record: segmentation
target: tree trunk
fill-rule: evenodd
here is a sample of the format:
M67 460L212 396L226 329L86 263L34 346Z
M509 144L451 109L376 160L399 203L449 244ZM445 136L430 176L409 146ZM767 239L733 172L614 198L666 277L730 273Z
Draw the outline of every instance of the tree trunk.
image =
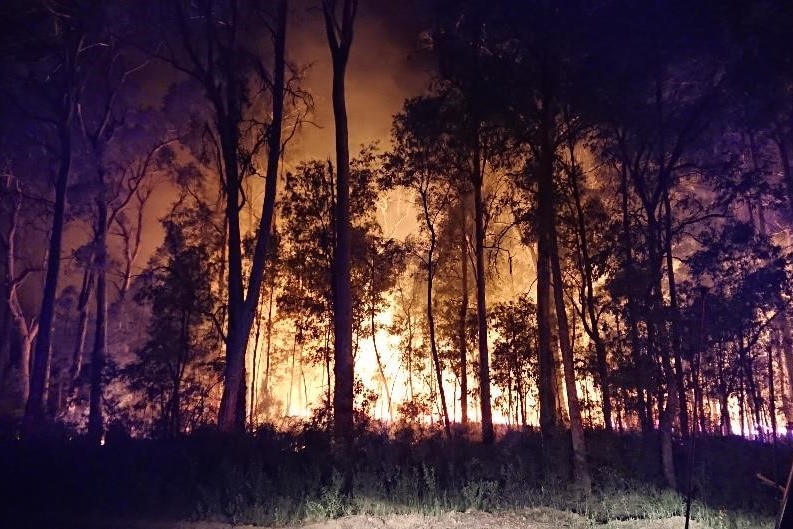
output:
M482 195L483 175L479 149L477 145L477 151L474 156L474 166L475 178L473 182L474 194L475 218L476 287L478 334L479 370L480 398L482 433L482 444L492 444L494 440L494 432L492 420L488 346L486 302L485 293L485 270L484 247L485 230L484 225L484 200Z
M787 422L786 427L788 431L793 431L793 334L789 317L786 313L781 315L782 347L782 357L784 366L784 370L787 374L786 383L784 386L784 390L787 400L784 404L785 413Z
M719 403L720 413L720 434L723 436L728 436L732 434L729 410L729 396L727 384L724 373L724 363L722 346L718 345L719 349L717 355L717 383Z
M613 429L612 420L612 408L609 375L609 370L606 347L600 332L595 302L592 265L587 235L588 231L578 181L579 173L572 142L569 147L572 169L570 176L571 188L573 193L576 215L576 223L582 269L583 289L582 323L585 331L594 344L596 356L596 365L602 397L602 409L605 430L611 433Z
M268 307L266 329L265 352L265 363L264 376L261 391L261 395L267 398L266 402L269 404L271 396L270 393L270 379L272 359L273 315L274 301L275 285L272 281L269 286Z
M96 318L94 344L91 359L91 367L88 430L88 437L94 444L99 444L104 434L102 410L102 379L106 356L107 338L107 298L106 279L108 262L107 249L107 224L108 210L105 186L104 171L99 169L99 192L96 203L98 211L95 242L96 252L95 260L96 286L95 298L96 304Z
M349 198L350 192L349 141L345 88L346 69L353 37L353 28L357 7L357 0L343 0L341 21L337 20L336 0L323 0L323 12L333 68L332 98L335 126L335 141L337 176L336 186L335 223L336 246L333 258L333 294L335 351L334 356L334 440L336 444L338 463L344 479L343 492L347 495L352 494L352 453L353 447L354 363L352 337L352 307L350 275L351 247Z
M553 353L555 370L554 387L557 403L557 413L560 425L568 425L570 420L565 385L565 378L563 366L562 352L560 346L559 323L555 302L555 289L553 283L552 268L551 270L550 302L550 321L552 352ZM549 267L552 257L549 253Z
M78 316L77 334L72 357L72 363L70 371L71 383L73 387L77 385L77 381L81 374L83 361L85 343L88 325L89 308L89 303L93 289L95 273L92 269L91 264L87 264L84 272L82 285L77 304Z
M372 298L370 305L370 321L372 345L378 371L380 379L386 399L389 417L392 418L392 402L391 393L382 360L377 345L376 307L377 295L374 288L376 277L376 248L374 242L372 245L372 260L370 264L370 275Z
M648 265L652 275L649 296L651 307L647 320L648 337L647 341L649 356L654 359L660 356L659 379L665 382L666 393L664 396L664 383L657 384L661 457L663 473L669 487L673 489L677 489L673 453L673 429L674 419L677 413L677 382L669 352L661 342L666 337L665 318L660 317L665 304L662 297L663 259L661 228L655 215L655 209L649 208L645 202L645 211L648 217L647 231Z
M7 232L5 236L5 275L4 280L6 313L9 329L8 337L11 337L10 329L11 323L20 339L19 364L19 378L22 402L26 404L30 391L30 367L32 350L39 328L35 318L28 319L25 315L19 297L19 289L28 271L18 277L16 270L16 236L22 203L20 190L17 184L12 188L12 176L10 172L5 179L3 191L13 198ZM7 350L10 357L10 343L5 343L3 347Z
M468 388L467 365L467 331L468 309L468 247L465 196L461 200L461 213L462 219L460 229L460 239L459 243L460 249L461 275L461 297L458 321L458 337L460 384L460 397L461 421L464 426L468 423Z
M540 427L543 435L552 435L558 427L559 423L557 408L557 396L555 387L556 369L555 360L552 347L550 312L551 299L549 251L547 238L542 234L538 242L537 257L537 296L539 383Z
M649 394L649 377L646 372L649 366L640 344L638 325L638 311L633 292L627 292L627 317L628 334L637 375L638 414L643 434L647 434L654 429ZM620 173L621 212L622 222L622 245L625 273L630 279L636 276L636 270L633 255L633 238L631 232L631 224L629 211L628 168L623 164ZM649 395L645 398L645 390Z
M436 243L434 230L431 224L425 197L424 202L425 217L430 233L430 246L428 251L427 274L427 290L426 294L427 308L427 318L428 322L431 353L437 382L445 433L448 440L451 440L451 430L443 382L442 371L436 341L436 335L433 306L433 281L435 272L434 268L433 255Z
M664 221L666 262L669 296L670 296L672 352L674 364L676 389L678 393L677 399L681 434L686 438L689 434L689 424L683 368L681 356L681 347L682 347L680 314L673 263L672 246L672 213L668 190L664 195L664 208L665 212Z
M581 492L588 496L591 492L591 478L587 466L587 457L580 406L576 385L573 349L570 342L570 335L563 295L563 286L555 224L553 217L550 221L553 225L550 235L551 241L550 261L553 280L553 286L559 333L560 346L564 368L564 376L569 412L574 464L574 478Z
M61 254L65 217L68 183L71 170L72 150L71 124L74 111L72 98L65 96L64 109L65 115L58 127L58 133L60 149L60 158L55 189L55 197L52 226L48 248L46 273L39 316L39 331L35 345L30 383L30 391L25 408L22 426L22 437L35 436L37 430L41 427L44 420L44 409L48 375L50 371L52 330L55 313L55 304L60 273Z
M772 441L775 443L778 436L778 427L776 413L777 408L775 390L775 375L773 363L773 347L767 347L768 376L769 404L769 413L772 437Z
M272 104L272 120L267 139L268 155L264 197L246 294L243 289L240 224L239 213L239 186L240 182L237 155L240 140L237 128L241 121L238 105L232 107L237 113L226 114L221 102L215 104L217 115L226 118L219 128L226 178L226 214L228 222L228 331L226 341L226 359L225 378L218 419L219 428L224 431L245 431L245 357L249 338L260 297L271 239L277 189L278 170L282 147L282 129L284 110L286 57L285 52L288 0L278 0L277 22L274 40L275 54L273 69Z

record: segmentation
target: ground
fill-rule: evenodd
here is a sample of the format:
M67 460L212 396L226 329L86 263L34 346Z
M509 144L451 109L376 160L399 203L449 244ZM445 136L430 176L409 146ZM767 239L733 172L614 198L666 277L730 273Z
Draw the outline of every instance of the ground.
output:
M509 513L488 513L476 511L462 512L451 512L435 516L428 516L417 514L404 514L383 516L357 515L302 525L297 529L554 529L558 528L579 529L589 528L616 529L684 529L685 519L679 516L663 519L614 521L607 523L597 523L581 515L545 508L535 508ZM113 524L115 523L89 524L93 527L105 527L113 529L262 529L258 526L203 522L179 522L175 523L157 522L142 522ZM691 520L689 528L694 529L709 529L706 525Z

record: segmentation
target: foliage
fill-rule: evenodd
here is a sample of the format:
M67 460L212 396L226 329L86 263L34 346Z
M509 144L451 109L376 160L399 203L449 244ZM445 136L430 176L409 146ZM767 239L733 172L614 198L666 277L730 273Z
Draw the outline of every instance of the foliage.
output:
M527 425L527 413L529 401L538 398L534 393L537 377L537 351L536 306L525 293L516 301L495 305L491 312L493 329L498 335L493 347L492 375L494 384L506 392L496 399L496 405L500 405L506 416L514 419L514 424Z
M150 262L146 273L139 282L135 298L138 303L149 305L153 316L148 325L148 340L136 354L136 358L123 372L131 390L140 394L141 398L136 407L154 417L150 428L154 436L173 436L214 421L215 405L210 396L218 382L218 366L215 354L221 342L216 318L218 303L212 283L213 274L213 238L211 213L203 203L189 205L178 202L169 216L161 221L166 232L165 241Z

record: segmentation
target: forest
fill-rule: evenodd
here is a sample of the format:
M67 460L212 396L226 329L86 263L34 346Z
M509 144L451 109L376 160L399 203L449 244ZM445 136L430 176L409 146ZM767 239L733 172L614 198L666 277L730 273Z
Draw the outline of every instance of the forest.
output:
M737 527L718 512L749 512L768 517L776 511L793 452L793 3L780 1L576 0L9 0L0 5L0 457L3 496L25 502L50 497L48 516L137 514L269 524L367 512L366 492L400 511L551 505L601 521L645 515L649 505L671 504L662 514L694 516L714 526ZM607 499L639 487L647 493L636 507L605 507Z

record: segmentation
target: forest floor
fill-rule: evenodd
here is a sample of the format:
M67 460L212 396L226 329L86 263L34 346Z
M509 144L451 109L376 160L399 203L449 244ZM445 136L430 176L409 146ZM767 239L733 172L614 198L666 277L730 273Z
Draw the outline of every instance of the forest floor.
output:
M394 514L382 516L356 515L293 526L296 529L554 529L558 528L577 529L593 528L612 529L683 529L685 525L685 518L680 516L658 519L620 520L601 523L581 515L549 508L532 508L518 511L491 513L478 511L452 512L439 515L405 514ZM264 526L244 525L234 525L226 523L204 522L154 522L150 521L126 522L93 521L81 526L86 528L129 529L262 529ZM689 527L693 529L708 529L712 526L692 520ZM741 524L742 529L771 529L764 525L748 526ZM731 527L729 523L725 524L719 523L718 527Z

